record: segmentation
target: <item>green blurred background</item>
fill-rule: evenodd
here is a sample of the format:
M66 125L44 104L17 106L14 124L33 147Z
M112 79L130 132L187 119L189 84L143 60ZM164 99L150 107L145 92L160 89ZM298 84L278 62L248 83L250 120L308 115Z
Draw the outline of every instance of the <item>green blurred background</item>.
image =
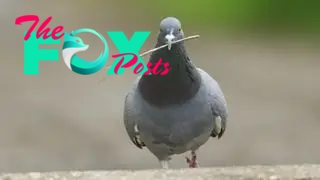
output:
M0 172L74 170L134 169L159 168L159 163L149 151L136 148L127 137L122 121L123 99L136 77L130 69L120 76L108 76L104 83L97 85L96 81L105 76L106 69L89 76L81 76L69 70L64 63L61 56L59 61L40 62L40 74L36 76L27 76L23 74L23 31L28 30L32 23L25 23L20 26L14 25L15 19L20 16L30 14L38 15L41 23L49 16L54 17L48 26L52 29L60 24L68 31L84 28L91 28L101 33L106 39L110 48L110 55L119 53L105 31L124 31L129 38L136 31L151 31L150 35L141 49L141 53L154 47L160 20L166 16L175 16L181 20L186 35L201 34L200 38L186 43L192 61L199 67L211 74L220 84L227 98L230 114L230 119L225 136L220 140L211 140L199 150L199 162L201 167L262 164L320 163L319 129L320 125L320 84L319 17L320 19L319 1L232 0L204 0L200 1L176 0L149 1L143 0L130 1L126 0L54 0L0 0L1 39L0 49ZM98 37L85 33L81 37L84 43L90 45L89 50L76 54L85 59L96 59L104 48ZM184 156L175 156L171 163L171 167L176 168L186 167ZM63 48L59 45L44 45L39 48ZM113 60L110 56L107 64L111 64ZM143 57L146 62L149 57Z
M288 31L297 32L297 31L312 32L319 30L320 20L320 2L309 0L305 1L297 0L280 0L282 1L274 0L210 0L192 1L188 0L184 1L179 1L165 0L152 2L144 0L140 0L133 2L132 0L133 6L138 4L139 8L134 8L137 12L141 11L140 6L143 10L142 11L149 13L149 17L166 16L169 14L176 16L183 20L184 24L189 26L216 27L224 28L224 30L240 30L257 30L265 32L269 31L278 32Z

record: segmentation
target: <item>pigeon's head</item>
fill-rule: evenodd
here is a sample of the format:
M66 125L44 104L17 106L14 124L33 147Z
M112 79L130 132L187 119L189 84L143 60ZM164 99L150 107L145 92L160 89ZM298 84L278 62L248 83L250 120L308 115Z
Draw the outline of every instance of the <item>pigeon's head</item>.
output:
M168 50L171 50L172 44L172 42L184 38L184 35L182 30L180 21L176 18L172 17L166 17L168 18L164 18L160 23L160 31L158 37L158 41L160 41L162 43L167 43L168 45Z

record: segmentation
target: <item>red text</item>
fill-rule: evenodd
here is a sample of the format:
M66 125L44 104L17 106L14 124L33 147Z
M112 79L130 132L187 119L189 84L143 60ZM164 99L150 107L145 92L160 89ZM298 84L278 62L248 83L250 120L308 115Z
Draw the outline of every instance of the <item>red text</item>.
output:
M136 64L138 60L138 58L136 54L130 53L125 53L123 54L113 55L112 58L122 57L122 58L117 64L114 70L115 74L118 74L118 71L120 67L123 68L127 68L132 66ZM151 73L155 75L160 73L160 75L164 75L168 73L172 68L170 68L168 69L169 64L168 62L164 63L161 63L162 59L160 58L159 60L155 65L153 69L151 69L152 64L150 61L147 65L148 69L144 74L145 75L147 75ZM144 67L142 63L140 63L135 67L134 72L134 74L138 74L138 73L142 72ZM125 56L127 55L132 55L133 57L131 60L123 65L122 64L124 60L124 57L121 56ZM160 65L164 65L165 69L162 73L160 69L157 73L157 70Z
M43 22L37 31L36 38L39 39L43 34L43 39L46 39L50 37L50 36L55 40L59 39L60 38L65 34L63 32L60 36L56 36L56 34L61 32L63 30L63 26L59 26L53 29L51 34L47 34L50 32L50 28L45 28L49 23L51 21L52 17L49 17ZM26 37L25 35L24 40L28 40L30 37L31 33L39 22L39 17L35 15L24 15L26 16L21 16L16 19L15 24L17 25L21 25L21 23L29 21L34 21L33 25L30 28L27 32Z

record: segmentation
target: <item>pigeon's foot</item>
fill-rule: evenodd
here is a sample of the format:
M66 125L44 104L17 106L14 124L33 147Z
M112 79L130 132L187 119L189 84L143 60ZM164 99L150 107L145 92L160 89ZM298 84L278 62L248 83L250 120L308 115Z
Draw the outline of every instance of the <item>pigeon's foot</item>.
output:
M169 168L169 164L168 160L161 160L160 163L162 169L168 169Z
M186 158L187 163L189 164L189 168L197 168L198 166L198 164L196 158L196 154L193 150L191 153L191 159L187 157Z

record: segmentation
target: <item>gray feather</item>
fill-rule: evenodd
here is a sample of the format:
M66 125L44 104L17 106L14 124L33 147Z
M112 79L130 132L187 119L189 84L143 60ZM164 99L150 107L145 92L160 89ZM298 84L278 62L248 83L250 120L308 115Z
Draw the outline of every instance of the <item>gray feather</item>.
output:
M132 107L131 106L131 101L132 95L131 97L130 93L126 95L125 100L124 112L123 114L124 124L127 132L130 139L138 148L142 149L143 145L144 146L146 145L140 140L140 136L138 124L134 117L133 119L131 116L131 115L135 113L131 112L136 110ZM129 101L128 99L129 96Z
M138 83L141 77L138 77L132 89L128 94L126 99L124 115L125 126L130 138L137 146L141 148L141 145L135 143L134 139L137 135L134 131L134 127L135 123L139 127L140 139L150 150L153 153L160 159L165 158L174 154L180 154L193 149L197 149L202 145L213 135L221 137L226 128L227 112L226 102L223 94L217 82L204 71L198 68L202 79L202 84L197 94L191 99L183 105L174 105L163 108L158 108L147 103L142 97L138 89ZM217 126L216 119L222 118L219 126Z

